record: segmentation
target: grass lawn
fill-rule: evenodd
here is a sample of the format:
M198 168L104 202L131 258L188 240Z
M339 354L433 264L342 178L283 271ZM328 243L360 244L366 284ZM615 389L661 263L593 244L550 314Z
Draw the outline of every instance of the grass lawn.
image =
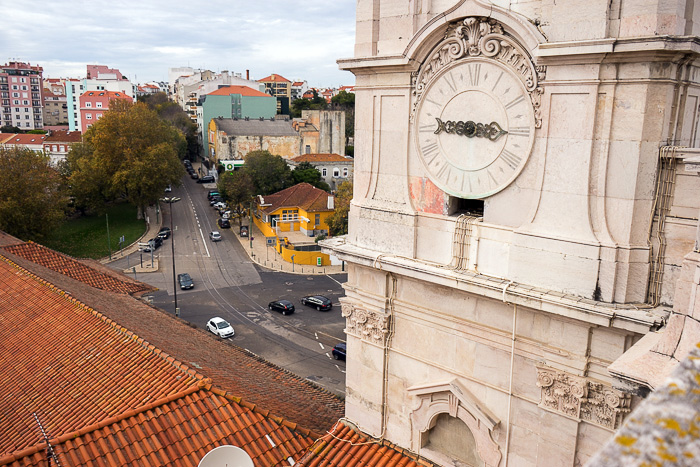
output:
M92 216L68 220L49 237L40 242L48 247L78 258L87 258L100 259L109 255L106 215ZM138 239L146 231L146 223L144 219L137 219L137 208L127 203L123 203L110 207L107 212L109 223L109 234L112 252L116 252L119 248L119 240L121 236L125 237L124 247L129 245Z

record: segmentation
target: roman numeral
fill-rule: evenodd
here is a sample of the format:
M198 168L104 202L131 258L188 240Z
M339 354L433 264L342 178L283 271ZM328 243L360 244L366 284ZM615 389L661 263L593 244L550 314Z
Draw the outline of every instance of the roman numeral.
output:
M419 132L428 132L432 133L435 131L435 127L433 125L427 124L423 124L419 126Z
M492 92L496 90L495 89L500 81L504 73L502 71L498 76L498 77L495 82L491 90Z
M506 109L509 109L514 106L518 104L523 101L524 101L525 97L522 95L520 95L520 96L514 99L507 104L505 106Z
M477 64L473 64L468 66L470 82L470 85L474 86L478 86L479 85L480 77L480 65L478 62Z
M456 92L457 88L454 78L452 74L453 73L447 73L444 77L444 81L446 82L450 89L453 93Z
M435 173L437 177L438 178L442 180L444 176L446 182L447 181L449 180L450 171L448 165L444 163L441 163L439 167Z
M514 154L507 150L503 150L500 157L512 170L515 170L519 165L522 159L518 155Z
M498 185L498 183L493 175L490 170L490 168L486 170L489 177L492 181L494 185Z
M439 153L438 143L434 141L434 143L422 146L421 147L424 156L428 161L428 163L431 163Z
M530 127L525 126L523 127L513 127L509 128L508 133L508 134L517 136L521 136L528 137L530 134Z
M438 107L441 107L441 104L438 102L434 100L429 99L431 98L426 98L426 101L429 102Z

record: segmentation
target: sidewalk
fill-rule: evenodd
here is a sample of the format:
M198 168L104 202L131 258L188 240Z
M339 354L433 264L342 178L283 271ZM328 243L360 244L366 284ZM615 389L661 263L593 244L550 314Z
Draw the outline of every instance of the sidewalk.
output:
M303 274L316 274L320 275L331 274L337 274L345 272L341 265L335 266L323 266L319 267L310 265L298 264L292 264L283 260L275 248L266 246L266 239L254 223L251 230L251 237L240 237L238 222L234 221L231 227L231 231L244 248L253 262L268 269L290 273Z
M139 242L146 242L156 236L161 228L162 220L162 214L159 207L153 206L149 206L146 211L147 229L141 237L131 244L120 250L113 252L111 257L102 258L99 263L106 264L121 259L131 254L139 251ZM158 271L158 259L154 256L152 268L151 263L150 253L148 253L148 261L144 260L143 265L139 264L129 268L125 273L140 273L154 272Z

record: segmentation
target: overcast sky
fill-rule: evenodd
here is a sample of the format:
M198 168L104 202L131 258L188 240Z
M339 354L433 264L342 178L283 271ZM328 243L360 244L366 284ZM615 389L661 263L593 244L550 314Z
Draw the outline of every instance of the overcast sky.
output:
M13 2L0 0L3 21L0 36L0 61L19 60L43 67L43 76L53 78L85 78L87 64L97 64L117 68L133 82L168 81L168 68L187 66L217 71L227 70L244 74L248 69L252 79L258 79L277 73L290 80L305 79L311 86L330 87L354 84L354 75L338 69L336 59L352 57L355 31L355 0L209 0L205 1L159 0L59 0L51 1L24 0Z

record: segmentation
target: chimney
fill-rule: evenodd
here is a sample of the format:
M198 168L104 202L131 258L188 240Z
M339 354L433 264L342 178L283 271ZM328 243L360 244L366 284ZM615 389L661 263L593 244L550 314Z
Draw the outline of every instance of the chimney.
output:
M247 68L246 73L246 80L250 80L249 71Z

